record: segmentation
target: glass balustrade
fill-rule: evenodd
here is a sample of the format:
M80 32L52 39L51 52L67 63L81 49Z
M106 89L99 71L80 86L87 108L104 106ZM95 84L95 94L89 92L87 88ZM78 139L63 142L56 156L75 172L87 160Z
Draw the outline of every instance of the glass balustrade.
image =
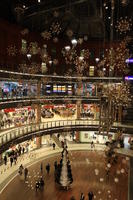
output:
M34 125L29 125L25 127L21 127L13 129L8 131L2 132L0 134L0 145L5 143L16 138L27 134L28 133L37 132L35 131L43 130L47 130L47 128L63 127L68 126L78 126L87 127L93 125L94 127L94 125L98 126L99 125L99 121L80 120L61 120L57 121L49 121L47 122ZM114 126L120 126L120 124L116 124L115 122Z

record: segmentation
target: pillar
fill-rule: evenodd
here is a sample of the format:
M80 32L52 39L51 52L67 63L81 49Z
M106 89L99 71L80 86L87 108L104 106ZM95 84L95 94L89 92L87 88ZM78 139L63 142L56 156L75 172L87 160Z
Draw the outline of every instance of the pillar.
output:
M133 157L131 157L130 160L130 166L128 178L128 200L133 200Z
M37 117L37 123L41 123L41 104L37 104L36 106L36 110L37 112L36 111ZM41 88L41 83L42 82L38 81L37 86L37 98L40 98ZM38 137L36 137L36 142L37 148L40 148L41 146L42 141L42 137L40 136Z
M0 165L2 162L2 154L0 154Z
M121 122L122 120L122 108L121 104L118 108L118 122Z

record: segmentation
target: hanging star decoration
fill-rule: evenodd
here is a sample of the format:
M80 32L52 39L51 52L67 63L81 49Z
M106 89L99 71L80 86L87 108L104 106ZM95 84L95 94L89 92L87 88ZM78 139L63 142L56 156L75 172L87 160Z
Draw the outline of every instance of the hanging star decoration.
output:
M61 26L59 22L53 22L51 25L50 30L51 34L55 35L59 35L61 31Z
M132 25L132 20L130 19L127 18L129 17L122 18L122 17L117 21L116 30L116 31L120 33L121 34L125 34L130 31L131 31Z
M15 45L9 45L7 48L7 52L9 56L16 56L17 54L17 49Z
M44 40L50 40L52 36L51 37L51 32L47 31L45 31L41 33L41 37L42 36Z
M86 68L87 70L88 65L84 58L85 57L76 57L76 59L74 63L75 65L77 74L82 76L83 73Z
M77 56L76 50L73 48L69 49L71 50L66 51L64 47L62 50L63 58L64 56L65 60L66 64L73 64Z

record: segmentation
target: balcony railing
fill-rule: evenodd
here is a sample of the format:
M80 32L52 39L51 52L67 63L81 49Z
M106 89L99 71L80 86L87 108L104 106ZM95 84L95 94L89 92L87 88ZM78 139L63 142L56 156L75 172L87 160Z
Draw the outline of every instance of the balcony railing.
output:
M10 130L1 132L0 135L0 145L2 145L16 138L21 137L33 132L36 132L44 130L53 129L59 127L73 127L78 126L82 127L83 126L84 128L88 128L88 126L97 126L99 125L99 121L80 120L59 120L57 121L51 121L38 124L24 126L24 127L15 128Z

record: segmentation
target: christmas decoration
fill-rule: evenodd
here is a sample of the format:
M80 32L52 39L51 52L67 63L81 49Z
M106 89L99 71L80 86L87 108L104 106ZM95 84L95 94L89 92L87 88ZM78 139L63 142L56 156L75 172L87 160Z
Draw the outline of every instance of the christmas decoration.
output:
M59 22L53 22L50 28L51 34L58 35L60 34L61 30L61 24L60 26Z
M68 37L72 37L73 35L73 31L70 29L69 28L66 32L66 34Z
M16 56L17 54L17 49L15 45L11 45L7 47L7 52L9 56Z
M41 33L41 37L42 36L44 40L50 40L51 38L51 33L49 31L45 31Z
M70 50L66 50L64 47L62 50L63 57L65 58L66 64L74 64L72 63L76 60L75 59L77 56L76 50L73 48L68 49Z
M64 146L62 153L62 159L60 161L60 165L56 172L56 175L58 174L59 176L55 176L57 177L55 179L58 184L60 184L60 186L64 189L69 189L69 188L73 181L71 170L71 167L70 162L68 157L68 153L66 143L65 141Z
M132 26L132 20L127 18L128 17L122 18L122 17L117 21L116 30L116 31L120 33L120 34L124 34L131 30Z

